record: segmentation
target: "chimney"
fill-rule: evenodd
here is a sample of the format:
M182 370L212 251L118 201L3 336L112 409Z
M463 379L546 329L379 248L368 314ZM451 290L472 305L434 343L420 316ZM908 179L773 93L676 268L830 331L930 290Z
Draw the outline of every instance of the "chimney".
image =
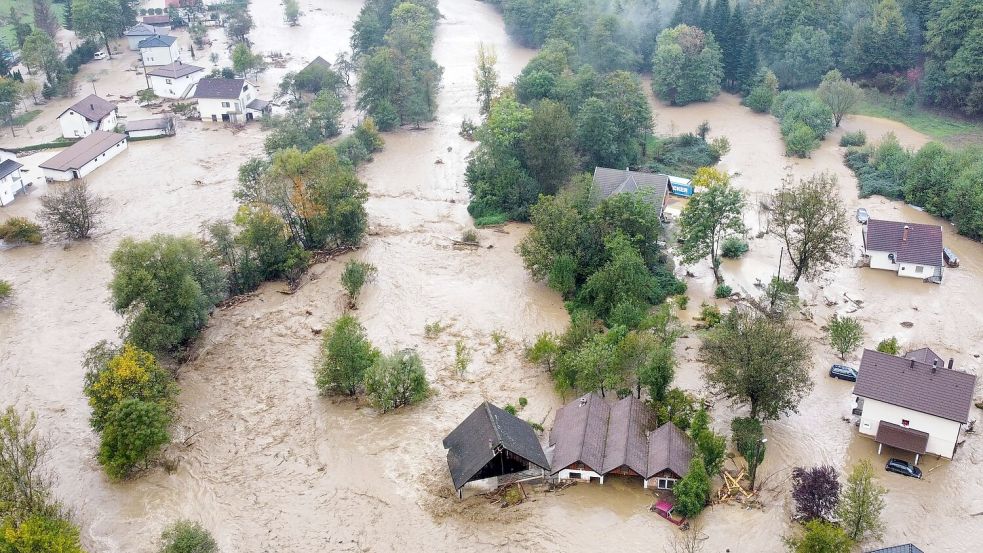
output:
M92 103L90 103L90 109L93 110L94 110L94 104Z
M902 242L907 242L908 240L909 233L910 227L909 225L905 225L903 231Z
M914 369L915 361L916 360L912 359L910 361L910 369Z
M954 360L953 358L950 358L948 362L947 368L950 370L954 369L953 368Z
M932 372L933 374L937 372L938 364L938 359L936 358L937 359L933 359L932 370Z

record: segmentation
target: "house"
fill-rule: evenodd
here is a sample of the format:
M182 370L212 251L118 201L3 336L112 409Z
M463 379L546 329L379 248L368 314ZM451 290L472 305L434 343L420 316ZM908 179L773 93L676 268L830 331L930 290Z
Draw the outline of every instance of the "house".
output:
M68 181L85 177L100 166L106 163L127 148L127 137L122 134L98 130L87 136L46 161L39 165L47 179L57 181Z
M910 543L909 544L899 545L869 551L866 553L924 553L918 547Z
M193 97L198 100L198 109L202 120L221 121L237 123L248 121L268 115L270 108L270 102L257 98L258 90L254 85L243 79L203 78L197 84Z
M154 35L139 42L138 45L140 51L144 66L158 66L172 64L180 59L180 49L177 43L176 37L165 35Z
M859 433L873 437L878 444L878 454L885 445L915 454L916 465L921 455L932 454L952 459L963 427L968 422L976 381L975 375L953 369L953 358L947 364L930 348L923 348L900 357L868 349L864 351L853 393L857 397L854 413L859 416Z
M642 401L630 395L612 404L595 393L588 393L562 407L557 413L550 434L553 475L560 479L582 480L603 483L606 477L617 476L639 479L644 487L671 489L687 472L694 449L690 438L670 422L657 427L657 417Z
M903 277L917 278L941 284L943 272L943 236L941 226L933 225L869 219L863 231L863 239L865 254L871 268L889 270Z
M139 23L127 29L123 33L126 38L129 49L134 51L139 50L139 43L143 40L160 34L163 30L154 26L144 23Z
M665 175L632 171L627 169L621 170L600 167L596 166L589 195L592 203L597 204L612 196L623 193L638 193L657 209L661 218L666 202L666 197L669 186L669 178Z
M23 165L13 159L4 159L0 164L0 206L4 206L9 204L13 201L16 194L25 192L25 187L30 184L21 172Z
M84 137L98 130L111 131L116 128L118 111L116 105L95 95L90 94L61 113L58 118L62 131L62 136L66 138L77 138Z
M447 460L453 483L459 497L463 497L463 487L469 482L527 471L537 466L543 474L549 470L549 464L538 438L528 423L485 401L442 441L447 453Z
M144 138L160 136L170 136L175 134L175 129L173 117L160 117L147 119L127 121L125 127L125 132L128 138Z
M148 69L146 73L151 87L156 95L161 97L177 99L186 97L204 75L204 68L189 64L185 64L179 60L169 64Z
M151 25L163 32L170 31L172 27L170 15L164 14L158 14L156 15L146 15L141 18L142 22L146 24Z

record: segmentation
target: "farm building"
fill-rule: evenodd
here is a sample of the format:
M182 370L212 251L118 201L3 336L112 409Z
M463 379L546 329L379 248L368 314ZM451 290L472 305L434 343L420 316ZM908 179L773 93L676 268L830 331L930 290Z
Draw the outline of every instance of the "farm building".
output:
M128 138L144 138L160 136L167 136L175 134L175 129L173 117L160 117L147 119L127 121L125 125L125 131Z
M868 257L871 268L889 270L903 277L916 278L941 284L943 273L943 235L941 226L870 219L862 232L866 259Z
M123 134L101 131L96 131L57 154L39 165L47 179L57 181L68 181L84 177L127 149L127 138Z
M113 131L117 124L118 109L116 105L93 94L90 94L64 111L58 118L62 131L62 136L66 138L77 138L84 137L98 130L107 131Z
M204 75L204 68L189 64L185 64L180 61L161 66L150 68L146 72L152 89L157 96L174 99L185 98Z

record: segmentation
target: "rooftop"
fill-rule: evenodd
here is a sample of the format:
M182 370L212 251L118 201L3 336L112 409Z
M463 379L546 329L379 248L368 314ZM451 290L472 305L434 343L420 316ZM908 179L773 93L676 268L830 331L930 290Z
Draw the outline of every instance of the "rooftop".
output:
M667 192L669 179L666 175L614 169L600 167L596 166L591 189L591 201L598 203L612 196L623 193L641 193L646 200L659 207L659 214Z
M148 70L146 75L168 78L180 78L204 70L203 68L197 66L176 61L170 64L156 67Z
M161 117L159 118L155 118L136 120L130 120L126 122L126 131L136 131L160 129L167 129L174 123L169 117Z
M77 170L126 138L125 135L103 131L95 131L39 165L39 167L60 171Z
M8 159L0 162L0 180L8 176L22 167L23 165L11 159Z
M158 32L156 28L145 23L138 23L124 31L124 36L152 36L158 34Z
M198 82L193 98L219 99L238 99L246 82L244 79L204 78Z
M934 266L942 266L943 233L940 225L932 225L870 219L866 227L866 250L895 253L897 263L910 263Z
M176 37L165 35L155 35L138 42L138 48L169 47L177 40Z
M92 122L98 122L117 109L115 104L99 97L94 94L90 94L67 109L59 115L59 118L70 110L75 112Z

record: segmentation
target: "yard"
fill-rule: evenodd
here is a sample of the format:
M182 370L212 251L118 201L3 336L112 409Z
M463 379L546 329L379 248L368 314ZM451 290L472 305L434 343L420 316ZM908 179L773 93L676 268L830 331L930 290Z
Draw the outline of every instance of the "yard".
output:
M31 0L0 0L0 38L9 49L14 50L18 50L13 23L11 16L11 9L13 9L20 21L29 23L33 26L33 9ZM65 0L61 0L59 3L52 2L53 10L59 15L60 19L64 25Z

